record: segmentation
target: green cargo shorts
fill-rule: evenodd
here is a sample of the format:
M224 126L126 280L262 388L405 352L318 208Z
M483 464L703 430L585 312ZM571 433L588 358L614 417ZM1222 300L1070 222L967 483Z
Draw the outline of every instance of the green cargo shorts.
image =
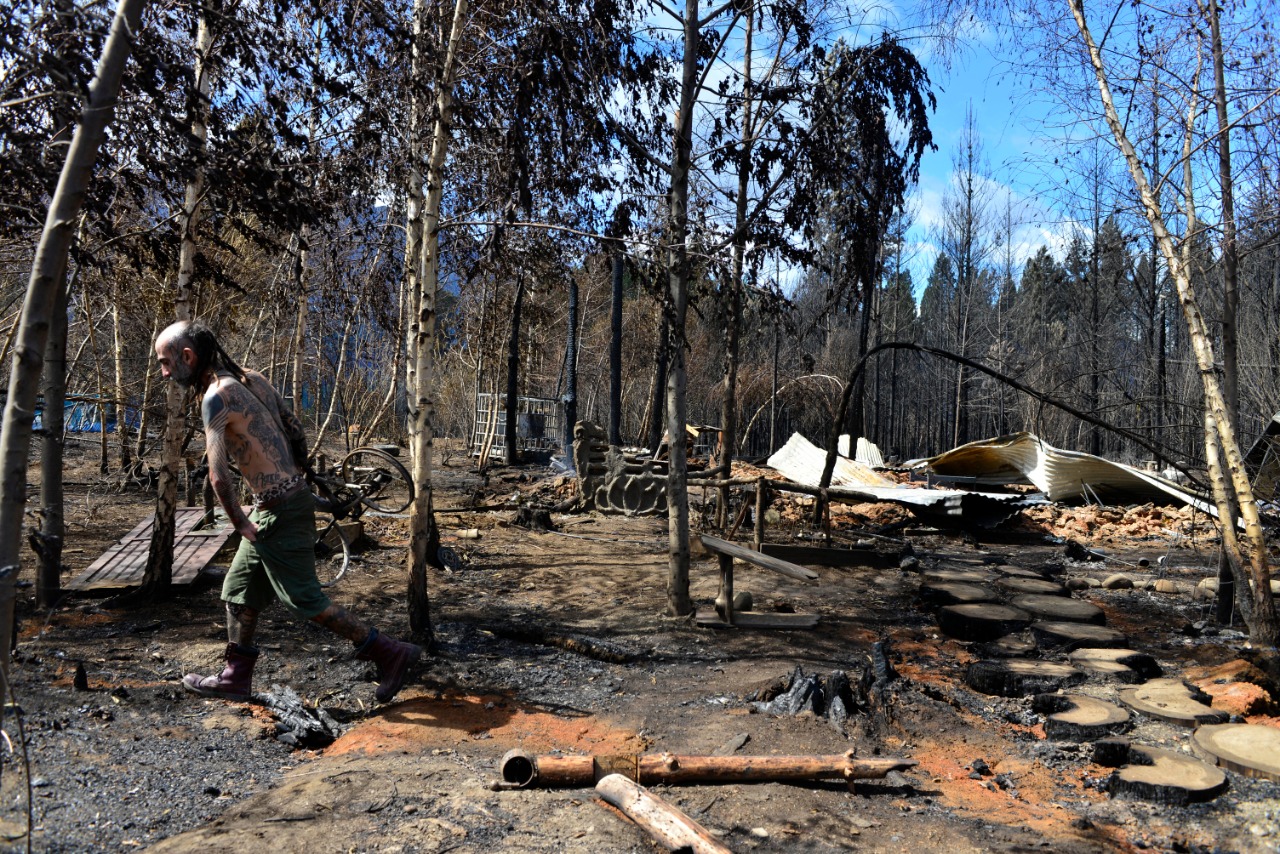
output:
M330 603L316 576L314 544L316 534L314 496L307 490L302 490L275 507L254 510L249 517L258 527L257 542L242 540L223 584L222 598L225 602L244 605L261 612L277 598L291 611L303 619L310 619L328 608Z

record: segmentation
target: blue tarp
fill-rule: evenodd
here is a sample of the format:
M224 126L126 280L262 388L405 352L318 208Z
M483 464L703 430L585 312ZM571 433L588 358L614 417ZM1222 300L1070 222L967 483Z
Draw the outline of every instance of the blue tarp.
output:
M64 431L69 432L81 432L98 433L102 431L102 422L101 408L97 401L65 401L64 408ZM126 428L133 430L139 429L141 420L139 411L133 407L124 407ZM42 410L37 409L33 429L42 429ZM107 432L116 431L116 418L108 418L106 425Z

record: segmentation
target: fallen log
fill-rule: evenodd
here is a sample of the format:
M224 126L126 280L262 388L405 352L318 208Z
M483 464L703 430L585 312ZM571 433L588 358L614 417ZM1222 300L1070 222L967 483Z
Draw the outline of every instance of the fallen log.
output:
M534 756L514 748L500 762L501 780L492 785L497 789L580 787L592 785L610 774L619 774L638 783L674 785L708 783L778 782L882 779L890 772L909 769L917 764L914 760L888 757L855 758L852 751L836 755L767 756L712 756L660 754L605 756L581 755L559 756Z
M708 831L682 811L620 774L609 774L596 783L596 790L603 800L615 807L642 828L663 847L671 851L689 852L693 854L730 854L731 850L712 837Z

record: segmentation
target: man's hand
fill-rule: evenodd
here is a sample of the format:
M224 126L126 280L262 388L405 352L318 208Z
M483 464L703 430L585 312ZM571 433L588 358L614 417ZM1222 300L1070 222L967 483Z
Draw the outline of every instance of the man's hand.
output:
M257 542L258 526L247 517L243 517L235 522L235 528L242 538L251 543Z

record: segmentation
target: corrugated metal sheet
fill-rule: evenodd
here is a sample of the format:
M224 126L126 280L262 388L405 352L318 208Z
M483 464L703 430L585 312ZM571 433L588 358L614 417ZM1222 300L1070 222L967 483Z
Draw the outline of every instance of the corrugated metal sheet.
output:
M972 442L932 458L909 462L912 467L927 467L939 475L964 477L976 483L1031 483L1053 501L1081 499L1117 504L1172 501L1193 506L1216 515L1216 510L1204 497L1178 484L1148 472L1085 453L1056 449L1028 431Z
M830 495L833 500L887 501L901 505L916 515L935 524L962 525L993 527L1014 515L1023 507L1044 503L1043 497L1017 494L996 494L961 490L927 489L902 486L870 469L844 457L838 457ZM819 486L827 452L795 433L783 448L768 459L767 464L794 482L813 487Z
M777 470L796 483L812 487L819 487L827 451L813 444L800 434L794 433L787 443L768 459L767 465ZM838 454L831 482L831 487L870 486L894 486L895 482L867 467Z

